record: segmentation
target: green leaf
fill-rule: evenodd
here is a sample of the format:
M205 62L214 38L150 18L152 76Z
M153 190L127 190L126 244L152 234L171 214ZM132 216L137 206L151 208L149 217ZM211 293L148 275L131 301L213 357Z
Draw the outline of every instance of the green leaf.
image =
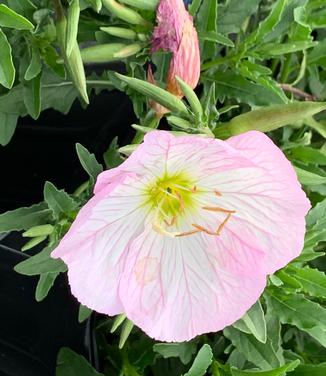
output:
M117 149L118 149L118 137L115 137L112 141L107 151L104 153L103 157L105 164L105 165L108 169L110 168L114 168L120 165L123 161L123 160L120 154Z
M303 162L307 164L311 163L312 164L316 164L321 166L325 166L326 164L326 154L317 149L307 146L299 145L299 146L292 148L288 150L287 155L291 157L291 159L295 159Z
M196 18L196 22L197 28L200 32L204 32L204 33L208 32L217 33L217 16L218 2L209 0L203 0L200 8ZM213 57L216 52L216 48L215 41L204 40L204 41L201 45L201 56L204 61Z
M183 375L186 376L203 376L205 375L208 368L211 364L213 359L213 355L211 347L207 344L204 344L200 350L199 351L191 367L187 373Z
M3 232L15 231L26 230L34 226L40 225L46 223L50 220L51 216L51 211L45 203L41 203L29 207L21 208L11 211L6 212L0 215L0 233Z
M32 51L32 57L29 65L25 73L24 78L24 79L28 81L38 76L41 71L42 67L39 52L36 48L33 48Z
M317 45L317 43L316 42L306 41L297 41L299 42L277 44L273 43L271 43L265 44L259 47L254 50L255 52L256 53L263 57L272 57L287 54L296 52L311 48Z
M35 275L47 273L55 273L64 272L68 269L61 259L55 259L51 258L50 254L54 248L53 246L48 246L41 252L23 261L15 266L14 269L17 272L21 274L30 276Z
M18 30L31 30L35 27L34 26L29 20L17 13L3 4L0 4L0 26L17 29Z
M33 248L34 247L41 243L45 240L46 240L47 236L43 236L45 235L41 236L35 237L29 240L21 249L23 252Z
M196 344L192 342L184 342L182 343L158 343L153 346L153 348L154 352L158 353L164 357L162 358L168 359L166 358L176 357L180 358L181 362L184 364L188 364L191 360L196 351Z
M78 205L73 198L68 195L64 190L58 190L51 182L46 182L44 186L44 198L47 203L49 207L52 211L55 218L58 220L61 214L65 214L69 215L78 208Z
M92 184L94 184L98 175L103 171L103 169L102 165L97 162L95 155L89 152L85 147L78 143L76 145L76 149L79 160L81 164L84 169L88 174L90 177Z
M64 347L59 350L57 361L56 376L105 376L101 373L98 373L87 361L83 356L79 355L70 349L65 347Z
M234 0L230 0L224 5L219 4L218 9L218 19L217 21L218 31L223 34L235 33L239 32L244 21L250 16L255 13L261 0L248 0L244 1Z
M59 274L59 272L55 272L53 273L44 273L40 275L38 283L36 289L35 294L35 298L38 303L46 298L56 279Z
M253 335L244 333L232 327L227 327L229 328L224 329L224 335L229 339L239 352L243 354L248 361L253 363L258 367L264 370L272 369L278 367L282 365L280 357L277 352L277 349L274 348L272 339L269 336L265 344L258 341ZM275 330L275 334L279 333ZM277 328L275 326L274 330Z
M312 226L316 224L318 220L322 219L326 217L326 197L324 200L316 204L309 212L306 218L306 221L308 226Z
M295 166L294 168L295 168L298 178L301 184L311 186L319 185L324 184L326 183L326 177L311 172L300 168Z
M119 349L122 349L124 346L134 326L133 322L128 319L127 319L123 321L122 327L119 343Z
M78 27L80 12L79 0L72 0L69 6L68 10L66 38L66 53L69 58L76 42L77 41Z
M288 0L277 0L272 9L269 15L264 20L259 23L258 29L244 41L249 45L253 44L258 44L263 41L268 34L273 31L276 26L280 20L285 6Z
M7 145L10 141L15 131L17 125L18 115L14 114L9 114L2 112L0 112L0 144L3 146Z
M309 364L299 365L290 376L325 376L326 372L326 362L315 365L316 364Z
M37 119L39 117L41 110L41 73L32 79L24 82L23 87L24 102L27 110L29 114L33 119Z
M81 323L83 322L90 317L93 311L89 308L83 305L80 305L79 308L78 318L78 322Z
M203 40L212 42L216 43L230 47L234 47L234 44L232 40L225 36L220 33L211 31L204 32L206 31L200 31L198 34L200 40Z
M298 280L302 286L302 291L312 296L318 297L326 299L326 275L322 272L317 269L309 268L311 267L300 268L296 268L292 266L289 270L292 276Z
M265 320L264 312L261 305L259 299L242 318L232 325L243 332L254 335L257 340L263 343L266 343L267 337L266 321Z
M13 86L15 78L15 68L13 64L12 55L12 50L10 45L6 36L0 28L0 49L1 53L0 66L0 84L9 89Z
M120 74L116 73L116 76L121 80L125 82L133 89L139 92L149 98L169 109L172 111L179 112L187 116L189 115L187 108L182 101L174 95L148 82L135 78L124 76Z
M281 367L268 371L250 371L252 370L246 371L240 370L233 368L231 368L231 372L232 376L251 376L249 375L256 376L254 375L261 376L284 376L289 372L291 372L300 364L300 360L295 360ZM292 373L290 374L293 375Z
M326 347L326 309L322 308L319 304L306 299L302 294L291 294L285 295L275 289L270 288L266 295L267 303L273 314L277 316L283 324L289 324L293 325L309 334Z
M211 76L203 75L202 78L205 81L216 82L216 97L223 103L225 98L235 98L238 102L247 103L252 106L264 106L274 104L280 104L284 102L280 97L271 90L259 84L252 82L236 72L230 70L223 72L218 71Z

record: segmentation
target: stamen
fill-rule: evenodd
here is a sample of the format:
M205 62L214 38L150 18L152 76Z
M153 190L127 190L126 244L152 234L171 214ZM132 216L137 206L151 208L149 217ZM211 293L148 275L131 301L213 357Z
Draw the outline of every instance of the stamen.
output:
M216 236L217 235L216 233L206 229L207 228L205 228L201 226L196 224L192 224L192 226L199 230L200 231L201 231L207 234Z
M233 213L229 213L225 219L218 227L216 231L216 234L219 235L220 235L221 232L224 227L229 220L232 214Z
M194 193L197 192L197 187L195 184L191 191L192 192Z
M174 184L170 184L171 186L177 188L188 192L192 192L192 189L187 188L177 184L173 183Z
M160 187L158 189L164 193L170 196L179 201L179 198L166 190Z
M198 233L202 231L200 230L195 229L197 230L193 230L186 232L180 233L177 235L176 236L176 237L180 237L192 235Z
M204 206L206 207L202 207L202 209L215 212L219 212L230 213L232 214L236 212L237 211L232 210L228 210L220 207L212 207Z
M216 190L214 192L216 196L220 197L221 196L222 196L221 192L220 192Z
M179 201L180 207L180 211L183 212L184 212L184 208L185 208L184 202L182 198L182 197L179 192L175 192L175 193L177 196Z

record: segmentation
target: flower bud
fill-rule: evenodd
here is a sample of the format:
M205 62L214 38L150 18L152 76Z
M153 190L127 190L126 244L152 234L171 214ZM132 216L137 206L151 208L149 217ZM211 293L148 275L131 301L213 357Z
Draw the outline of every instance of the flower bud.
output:
M114 0L102 0L103 6L108 10L116 17L125 21L131 24L140 25L147 25L148 23L140 14L133 10L121 4Z

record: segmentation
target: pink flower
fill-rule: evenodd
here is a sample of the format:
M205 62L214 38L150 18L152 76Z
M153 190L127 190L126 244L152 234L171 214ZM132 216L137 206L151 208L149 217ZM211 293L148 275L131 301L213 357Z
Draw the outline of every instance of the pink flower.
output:
M281 268L300 254L303 245L305 229L305 217L310 205L298 181L294 170L281 151L262 133L253 131L224 141L193 136L176 137L165 131L153 131L145 136L145 140L122 165L99 175L94 191L95 195L81 210L71 228L51 255L64 261L68 267L68 276L72 292L81 303L96 311L110 315L123 313L150 336L163 341L186 341L202 333L218 331L238 320L257 300L266 286L266 276Z
M194 89L197 85L200 77L200 52L197 32L193 24L192 18L187 11L182 0L161 0L157 10L157 26L154 31L152 41L152 53L160 49L172 52L172 57L167 77L167 90L177 96L182 97L183 94L174 76L178 76Z

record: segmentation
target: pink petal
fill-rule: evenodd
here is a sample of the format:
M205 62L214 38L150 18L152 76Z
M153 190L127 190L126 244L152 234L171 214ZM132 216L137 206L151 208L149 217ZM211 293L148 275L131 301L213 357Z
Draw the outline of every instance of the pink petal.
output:
M265 256L252 249L248 250L248 246L239 239L231 237L222 243L213 244L210 237L200 234L189 237L173 239L157 234L149 226L131 245L129 254L121 281L120 288L120 294L125 313L138 326L150 336L158 340L176 342L187 341L199 334L218 331L231 324L238 319L255 303L265 287L266 277L257 269L251 273L242 273L243 269L240 262L235 259L233 263L228 262L226 254L230 251L236 252L240 255L251 253L260 259ZM252 262L258 264L257 260L252 257ZM238 263L239 268L235 267Z
M119 278L122 273L129 243L136 236L143 230L144 222L139 218L145 218L146 214L142 205L142 194L137 187L137 183L127 176L118 186L110 185L103 189L82 208L71 228L61 241L58 247L53 251L51 257L60 258L68 265L68 277L72 292L79 302L88 307L99 312L114 315L122 312L122 307L118 291Z

